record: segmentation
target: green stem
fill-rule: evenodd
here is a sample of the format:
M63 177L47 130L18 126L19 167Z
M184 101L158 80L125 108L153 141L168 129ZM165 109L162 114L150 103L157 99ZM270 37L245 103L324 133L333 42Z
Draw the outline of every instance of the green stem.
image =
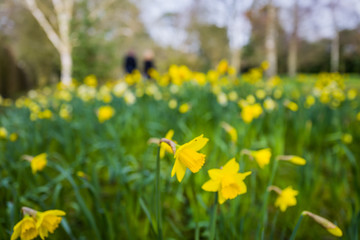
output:
M278 160L275 160L269 181L267 186L265 190L264 199L262 208L261 212L262 220L259 226L257 237L257 239L262 239L264 238L264 234L267 223L268 217L267 211L267 207L269 195L268 187L272 185L274 180L278 165ZM261 233L260 237L259 234L259 233Z
M291 235L290 240L294 240L298 229L302 220L303 216L302 213L298 219L297 223Z
M210 220L210 232L209 239L211 240L215 239L216 223L217 216L218 200L218 193L215 193L215 198L214 203Z
M162 234L161 219L161 202L160 183L160 147L159 145L158 149L156 165L156 187L155 191L156 201L156 205L155 210L156 208L156 214L157 226L158 234L157 239L162 240L163 238Z

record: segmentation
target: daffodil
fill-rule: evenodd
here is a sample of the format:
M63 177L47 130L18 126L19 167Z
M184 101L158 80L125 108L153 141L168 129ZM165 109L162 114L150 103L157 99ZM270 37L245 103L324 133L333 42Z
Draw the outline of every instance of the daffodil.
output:
M178 181L181 182L185 174L187 168L189 168L191 172L195 173L199 171L204 164L206 155L201 153L196 152L205 146L209 139L202 136L204 135L200 135L194 139L189 142L182 145L177 149L175 155L174 154L175 162L171 174L172 178L176 174Z
M265 148L267 149L263 149L255 151L251 151L251 156L253 157L260 167L261 168L269 164L272 153L271 155L271 149L269 148Z
M236 129L232 126L225 122L222 122L221 125L224 129L229 135L232 142L235 143L237 142L238 135Z
M38 231L41 238L41 239L45 239L45 237L48 237L48 232L53 233L55 230L59 225L62 219L62 216L66 215L65 214L65 212L60 210L47 210L49 211L41 212L37 212L36 217L37 221L36 222L36 228Z
M107 106L103 106L99 108L97 114L99 122L102 123L108 120L114 116L115 112L114 108L108 105Z
M202 185L202 189L206 191L213 192L218 192L218 201L220 205L229 199L233 199L237 196L243 194L247 192L247 188L243 180L252 173L250 171L243 173L239 173L239 164L235 160L235 158L233 158L227 162L223 168L217 169L212 169L208 171L209 177L210 175L210 180L206 182Z
M11 135L10 133L9 140L13 142L17 140L18 138L18 134L16 133L12 133Z
M327 230L328 232L334 236L338 237L342 237L343 234L341 229L337 226L328 220L320 216L308 211L303 211L302 214L304 216L309 216Z
M8 133L6 129L7 128L1 127L0 128L0 139L3 138L1 139L6 139L7 137Z
M29 161L32 171L33 175L34 174L39 171L43 170L47 164L47 155L45 152L34 157L33 156L25 155L22 156L23 159Z
M298 191L295 190L290 186L286 188L280 191L281 192L276 191L279 195L276 200L275 202L275 206L281 208L279 209L283 212L286 211L287 208L291 206L295 206L297 202L295 196L299 195L298 194Z
M183 103L185 104L180 105L179 110L180 113L185 113L189 111L190 109L190 105L187 103Z
M36 228L36 222L34 218L28 215L25 215L23 219L15 225L13 229L13 233L11 236L11 240L15 240L20 237L21 239L22 240L30 240L36 238L38 235L38 231Z
M287 161L292 163L296 165L304 165L306 164L306 160L303 158L298 156L290 155L282 155L277 157L278 160Z
M164 158L165 154L165 151L170 152L168 153L173 153L171 148L167 143L163 142L161 142L160 145L160 158ZM174 136L174 130L171 129L166 133L165 138L169 140L172 140L173 134Z
M260 104L256 103L257 104L249 105L244 106L241 112L241 116L243 120L245 123L249 123L253 121L253 119L255 119L259 117L262 113L263 112L262 108Z

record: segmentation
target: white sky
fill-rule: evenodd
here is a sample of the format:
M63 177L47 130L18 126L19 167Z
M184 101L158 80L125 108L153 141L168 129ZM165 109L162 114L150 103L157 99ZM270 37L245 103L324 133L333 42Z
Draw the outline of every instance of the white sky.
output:
M196 51L199 45L196 35L190 36L186 30L189 24L191 10L195 3L203 10L198 18L207 23L215 25L219 27L226 27L229 40L229 46L232 48L240 48L248 43L251 33L252 26L244 14L251 6L254 0L146 0L133 0L140 9L140 16L150 36L159 44L163 46L168 46L185 51ZM329 5L333 0L298 0L299 5L303 11L299 25L299 36L313 42L314 41L323 38L331 38L334 33L334 27L332 15ZM340 29L353 28L360 23L360 0L337 0L337 6L334 11L336 23ZM286 32L290 32L292 24L292 8L295 0L274 0L275 5L279 7L279 20ZM265 4L268 0L262 0L259 4ZM309 11L304 10L308 7Z

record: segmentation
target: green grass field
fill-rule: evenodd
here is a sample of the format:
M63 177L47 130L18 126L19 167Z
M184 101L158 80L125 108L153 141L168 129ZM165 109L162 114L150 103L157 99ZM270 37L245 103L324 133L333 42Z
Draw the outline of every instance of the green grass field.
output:
M306 210L328 219L343 231L342 239L359 239L360 213L360 190L359 157L360 127L359 76L348 77L337 74L302 75L293 80L276 78L264 82L261 68L255 70L259 72L236 78L230 71L219 68L207 74L194 73L184 68L174 68L166 74L153 73L154 80L143 79L137 74L98 86L95 77L88 77L83 84L66 88L61 85L32 91L13 102L2 99L0 122L0 218L0 239L9 239L16 223L22 219L21 207L25 206L40 211L57 209L67 212L54 234L48 235L50 239L276 239L289 239L302 212ZM202 134L210 140L200 152L206 155L205 165L195 174L188 170L180 183L171 173L175 160L171 152L157 162L158 143L150 138L163 138L170 129L174 130L173 138L180 146ZM233 157L240 164L240 173L252 171L244 180L247 192L218 205L217 194L203 190L202 185L209 180L208 170L222 167ZM296 239L336 239L333 235L309 216L304 216L296 232ZM267 191L269 184L283 189L290 186L297 191L296 204L282 211L275 205L279 193ZM47 165L33 175L29 161L24 160L24 155L34 156L47 152ZM252 151L271 148L271 161L262 168L244 149ZM298 165L277 159L281 155L293 155L306 159L306 165ZM112 112L102 113L99 109L103 106L111 106Z

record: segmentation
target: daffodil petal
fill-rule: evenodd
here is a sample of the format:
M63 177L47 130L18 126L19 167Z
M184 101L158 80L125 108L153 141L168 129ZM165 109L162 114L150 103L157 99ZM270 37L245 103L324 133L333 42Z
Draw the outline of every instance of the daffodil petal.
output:
M208 138L204 138L202 133L202 135L199 136L187 143L183 145L184 147L189 148L195 151L198 151L204 147L209 140Z
M228 161L225 165L222 170L227 174L236 173L239 171L239 165L236 161L235 158L232 158L232 159Z
M226 200L221 193L222 192L218 192L218 200L219 204L223 204Z
M220 169L210 169L212 170L208 170L208 173L211 179L216 180L220 179L222 176L222 170Z
M172 170L171 176L175 176L173 175L176 174L176 176L179 182L181 182L184 177L186 171L186 167L178 160L175 160L175 162L174 166Z
M209 180L202 185L202 189L206 191L212 192L216 192L218 191L220 182L219 181L211 180L213 179Z

